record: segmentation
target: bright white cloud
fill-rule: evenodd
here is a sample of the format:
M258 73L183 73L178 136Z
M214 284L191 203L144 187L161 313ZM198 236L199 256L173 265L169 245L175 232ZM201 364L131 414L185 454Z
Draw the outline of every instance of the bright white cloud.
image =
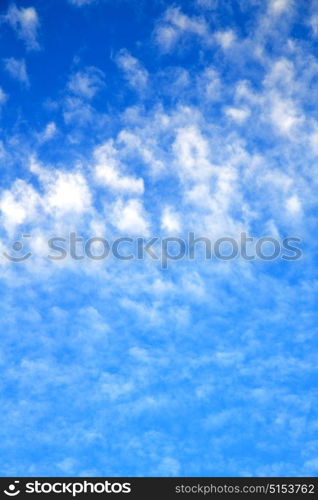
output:
M179 233L181 230L181 226L180 217L178 213L174 211L171 207L165 207L162 215L161 222L161 228L169 233L174 234Z
M120 231L124 234L129 234L141 236L147 236L149 232L150 225L142 203L139 199L131 199L126 202L122 200L118 200L113 207L113 211L111 221L114 226Z
M287 199L286 204L287 211L292 215L297 215L301 213L302 207L301 203L297 195L293 195Z
M123 172L123 167L118 158L119 154L114 147L113 142L109 141L103 145L98 147L94 152L96 163L94 170L96 180L101 186L105 186L116 192L123 192L142 195L144 191L144 183L142 178L137 178L133 176L125 175Z
M36 216L40 202L40 198L35 189L23 180L18 179L14 183L11 189L5 190L2 194L0 200L0 205L2 224L8 232L13 232L17 226L31 220Z
M92 198L89 186L83 174L79 171L65 172L67 171L49 169L40 164L35 158L30 158L30 171L38 177L42 187L41 202L43 209L49 217L55 218L59 218L63 216L72 214L76 216L90 211L91 207Z
M46 192L45 195L45 202L47 211L51 210L56 211L60 214L66 214L70 213L75 214L81 214L90 209L91 205L91 194L87 182L81 173L56 172L51 181L45 185Z

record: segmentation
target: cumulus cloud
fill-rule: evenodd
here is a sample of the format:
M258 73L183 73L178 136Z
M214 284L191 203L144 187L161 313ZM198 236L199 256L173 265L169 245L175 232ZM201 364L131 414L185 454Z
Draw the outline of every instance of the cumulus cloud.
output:
M139 194L143 194L144 190L144 183L142 178L137 178L133 176L125 175L123 172L123 167L118 158L119 155L114 146L112 141L110 141L100 146L94 151L94 157L96 161L96 164L94 168L95 177L99 185L107 187L113 191L119 192Z
M48 210L57 211L60 215L70 213L77 214L81 214L89 209L91 205L91 197L89 188L84 176L80 173L56 172L50 181L46 186L45 202Z
M126 202L118 199L114 206L111 220L112 224L120 231L124 234L143 236L149 235L150 224L145 210L141 201L137 199L130 199Z

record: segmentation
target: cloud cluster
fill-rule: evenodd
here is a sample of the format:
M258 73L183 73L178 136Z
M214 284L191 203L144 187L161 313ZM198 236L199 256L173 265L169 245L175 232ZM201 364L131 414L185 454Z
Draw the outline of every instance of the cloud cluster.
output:
M0 103L4 111L12 102L14 92L30 93L30 106L20 106L13 127L8 119L0 144L0 163L3 170L3 185L0 191L0 251L15 249L9 244L28 233L33 257L20 267L1 259L2 300L0 365L3 369L1 404L8 414L0 429L5 454L4 475L105 475L152 475L283 476L313 475L317 474L316 443L317 390L316 381L317 281L315 277L317 246L315 237L317 197L318 118L316 111L317 74L315 5L311 5L300 20L298 3L284 0L237 2L241 21L232 5L214 0L199 0L174 6L159 2L157 13L139 40L141 30L116 38L108 60L105 45L96 43L93 56L77 36L78 53L64 61L69 73L58 75L54 88L32 117L28 113L44 68L37 74L27 54L7 53L2 65L7 74L24 85L0 89ZM277 238L294 235L303 238L305 258L296 263L207 262L199 258L193 262L178 261L164 272L156 262L78 261L46 262L47 236L66 236L73 231L86 238L93 236L178 236L193 231L199 237L235 236L243 231L255 236L271 235ZM5 17L29 50L37 50L39 21L35 8L12 5ZM75 14L85 23L96 7L84 8L91 1L69 0L83 9L79 12L64 6L72 24ZM115 33L106 3L97 7L106 15L101 36ZM306 31L304 41L294 35ZM49 29L41 19L41 30Z

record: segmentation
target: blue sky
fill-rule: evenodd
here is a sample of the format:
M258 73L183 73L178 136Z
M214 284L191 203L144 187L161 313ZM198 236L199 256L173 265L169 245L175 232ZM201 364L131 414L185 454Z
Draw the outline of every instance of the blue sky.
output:
M314 0L190 0L174 3L161 0L22 0L15 3L0 2L0 159L1 177L0 206L1 344L0 348L1 384L0 468L2 476L316 476L318 471L317 376L317 242L316 238L318 130L317 96L318 88L318 6ZM46 240L55 235L66 237L73 231L85 237L118 237L185 236L190 231L214 239L246 233L256 237L271 236L280 240L291 235L302 239L303 258L294 262L283 261L267 262L183 260L171 263L166 271L153 261L80 260L48 261ZM23 243L33 256L21 264L12 263L2 255L25 234L32 235Z

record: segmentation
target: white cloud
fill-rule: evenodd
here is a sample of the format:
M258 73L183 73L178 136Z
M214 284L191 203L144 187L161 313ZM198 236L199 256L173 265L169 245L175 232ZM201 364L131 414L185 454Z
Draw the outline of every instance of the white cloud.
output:
M314 38L315 37L318 35L318 14L315 14L310 18L309 23L309 24L312 30Z
M16 32L19 38L25 42L26 46L29 50L37 50L40 48L39 44L37 40L37 35L39 24L39 20L38 15L34 7L19 8L14 4L9 7L9 8L7 13L5 17L7 21L12 27Z
M95 149L94 156L97 162L94 168L95 177L98 183L111 189L116 192L124 192L138 194L143 194L144 190L144 184L143 179L123 174L123 168L118 158L118 153L114 147L112 141L109 141Z
M117 54L116 59L117 64L121 68L124 73L126 78L131 86L137 90L143 90L147 87L148 83L148 72L137 59L130 54L127 50L123 49Z
M230 118L238 123L242 123L249 117L250 113L251 112L247 109L241 108L229 107L225 109L225 111L226 115Z
M194 126L188 126L190 127L179 128L175 141L173 145L173 149L176 157L179 176L184 180L189 179L198 181L198 180L206 178L210 176L212 172L212 167L208 158L210 153L208 144L198 128Z
M77 97L68 97L65 99L63 115L65 123L69 124L71 123L80 126L94 121L94 117L95 115L94 110L90 104L82 99Z
M290 10L290 9L293 5L293 0L270 0L270 4L269 7L271 12L275 15L279 15L285 12Z
M46 189L45 197L46 209L56 211L60 214L68 214L66 213L81 214L91 208L91 194L87 182L81 173L75 173L61 172L57 171L51 181L47 183L45 187Z
M15 79L28 86L29 84L29 80L26 67L25 60L23 59L19 60L12 57L10 58L4 59L5 68L8 73Z
M302 124L303 120L303 116L297 108L295 104L292 99L284 99L277 95L272 98L272 101L270 115L272 122L279 132L283 134L288 135L294 131L296 127Z
M181 224L179 214L178 214L170 207L165 207L162 215L161 222L161 228L169 233L179 233L181 229Z
M286 208L288 212L292 215L296 215L300 214L302 210L302 206L300 201L297 195L294 195L287 199L286 204Z
M149 168L154 175L159 175L162 170L166 167L160 156L161 149L155 138L150 135L145 131L144 135L139 131L134 133L124 129L118 134L118 142L119 144L123 143L124 147L128 154L132 155L133 154L139 156L142 160Z
M147 236L149 233L149 222L147 219L143 205L141 201L136 199L131 199L126 202L119 200L116 202L113 208L113 212L111 221L114 226L120 231L124 234L130 234L142 236Z
M39 135L39 141L43 143L48 141L52 139L57 133L57 127L55 123L56 122L49 122L46 126L44 130Z
M231 30L227 30L225 31L219 31L215 33L215 37L218 44L225 50L229 48L234 42L236 38L235 33Z
M31 220L36 216L40 202L40 197L33 187L21 179L17 179L14 183L11 189L3 191L0 200L0 206L2 222L3 225L8 232L14 231L17 226L24 223L29 220Z
M174 46L180 37L185 34L194 35L205 38L208 34L208 28L204 19L200 18L190 17L181 12L180 8L176 7L170 7L165 13L155 30L155 40L163 52L169 52Z
M83 71L79 71L71 75L70 79L68 83L68 89L73 93L78 96L89 99L92 99L96 93L104 87L104 73L96 67L86 67Z
M286 93L291 93L295 88L295 70L294 66L292 62L286 58L281 58L273 63L270 71L264 81L264 85L268 86L277 90L279 89Z
M198 80L198 92L205 97L210 101L216 101L220 99L222 90L222 85L221 81L220 76L217 71L213 68L208 67L199 75Z
M91 193L87 182L83 174L79 171L66 172L61 170L51 170L42 166L35 158L31 158L30 163L30 169L32 173L38 176L44 193L41 197L41 202L44 210L50 217L60 217L67 214L79 215L91 210Z
M314 154L318 155L318 130L315 130L310 136L310 143L312 150Z

